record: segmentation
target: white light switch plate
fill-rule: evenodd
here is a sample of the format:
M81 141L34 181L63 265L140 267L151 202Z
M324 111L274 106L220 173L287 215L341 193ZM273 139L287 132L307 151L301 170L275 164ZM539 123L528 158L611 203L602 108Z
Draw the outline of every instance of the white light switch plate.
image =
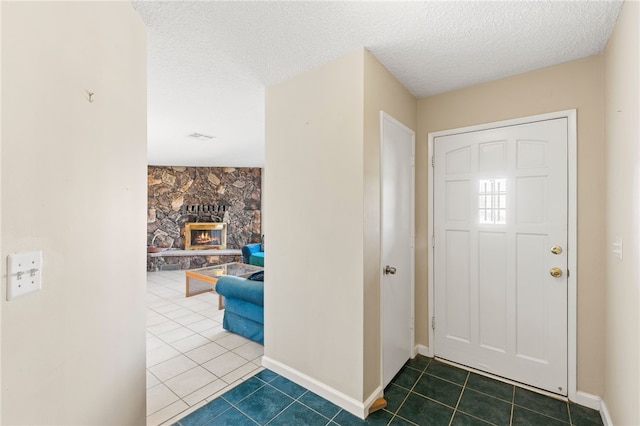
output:
M612 244L613 247L612 252L614 253L618 260L622 260L623 258L623 242L621 237L616 237L616 241Z
M29 252L10 254L7 260L7 301L40 290L42 286L42 251Z

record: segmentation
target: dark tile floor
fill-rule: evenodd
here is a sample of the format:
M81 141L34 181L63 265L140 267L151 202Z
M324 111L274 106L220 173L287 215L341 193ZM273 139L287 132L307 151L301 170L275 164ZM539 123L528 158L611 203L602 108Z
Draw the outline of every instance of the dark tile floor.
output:
M506 425L521 426L603 425L599 412L571 403L567 403L507 384L419 355L407 363L385 390L385 397L388 403L387 407L370 415L365 422L317 395L271 371L265 370L174 424L174 426L253 425L317 425L321 426L382 425L428 425L465 426Z

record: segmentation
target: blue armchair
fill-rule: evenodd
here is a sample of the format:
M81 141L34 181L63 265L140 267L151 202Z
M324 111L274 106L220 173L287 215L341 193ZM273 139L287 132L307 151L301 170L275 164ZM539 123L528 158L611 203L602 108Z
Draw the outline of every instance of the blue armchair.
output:
M263 245L262 243L256 243L244 245L241 249L244 263L260 266L264 267L264 251L262 251Z
M222 276L217 280L215 292L225 297L225 312L223 318L223 328L234 333L238 334L262 344L264 343L264 285L263 281L255 281L240 277L234 276Z

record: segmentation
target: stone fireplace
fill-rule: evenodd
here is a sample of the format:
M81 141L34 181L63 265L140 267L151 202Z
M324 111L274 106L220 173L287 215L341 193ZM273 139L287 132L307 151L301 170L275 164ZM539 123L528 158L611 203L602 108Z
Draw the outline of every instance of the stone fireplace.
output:
M226 236L227 227L226 223L213 223L187 222L185 225L184 235L185 241L185 249L188 250L213 249L226 249Z
M242 260L240 249L245 244L261 241L261 180L262 170L258 168L149 166L148 171L147 242L147 270L191 269ZM191 232L185 233L186 224L211 225L225 225L226 241L213 242L217 235L204 235L202 240L204 247L187 247L197 245L197 234L192 236ZM187 242L187 235L191 241ZM210 238L211 242L204 242Z

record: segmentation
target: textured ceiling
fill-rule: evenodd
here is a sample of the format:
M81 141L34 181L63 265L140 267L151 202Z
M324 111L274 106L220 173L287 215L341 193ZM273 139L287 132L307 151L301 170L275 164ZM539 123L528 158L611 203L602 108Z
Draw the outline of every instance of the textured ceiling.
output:
M264 95L266 87L363 47L367 49L418 98L423 97L600 53L604 49L622 4L618 1L438 1L414 2L322 1L240 2L132 1L147 27L148 59L148 164L199 166L262 166L264 162ZM214 139L187 137L193 133L212 135Z

